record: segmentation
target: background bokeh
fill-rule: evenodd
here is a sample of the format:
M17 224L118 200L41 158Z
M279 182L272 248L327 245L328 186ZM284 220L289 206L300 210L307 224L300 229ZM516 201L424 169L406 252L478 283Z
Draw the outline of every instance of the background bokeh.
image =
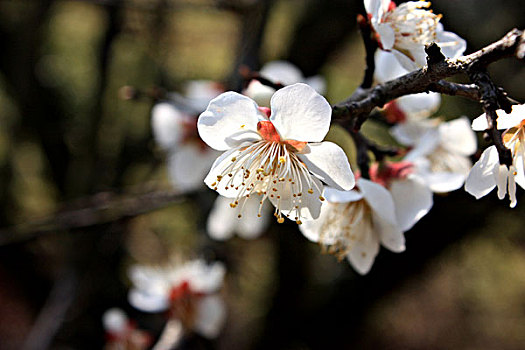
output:
M50 0L0 0L0 267L0 349L102 349L105 338L100 317L107 308L121 306L143 328L159 334L163 316L140 313L127 304L126 293L130 285L125 272L130 263L163 263L171 253L225 260L229 270L224 294L230 311L224 333L214 342L198 340L187 348L250 349L525 349L525 239L522 190L518 191L518 207L512 210L493 193L479 202L462 191L435 197L434 209L406 234L408 251L399 255L382 250L370 274L359 277L346 262L338 263L334 257L320 254L320 247L307 241L291 223L273 224L265 235L251 242L237 238L224 243L211 241L205 233L205 219L216 194L206 189L158 207L147 202L132 203L124 211L119 203L153 191L171 191L163 154L153 142L150 127L151 93L131 100L122 99L122 86L132 86L142 91L180 90L185 81L199 79L215 80L237 90L242 82L237 70L241 63L257 70L264 62L285 58L298 66L306 76L321 74L327 79L327 99L333 104L346 98L360 83L364 67L364 52L354 19L363 4L356 0L251 0L102 0L80 1ZM468 54L500 38L513 27L525 28L524 6L522 0L435 0L434 11L443 14L443 25L468 40ZM525 102L525 70L523 64L509 59L495 64L489 69L496 83L504 87L514 99ZM481 113L480 105L454 97L445 97L439 114L449 118L465 115L472 119ZM370 121L364 130L380 142L389 142L386 132ZM353 148L341 130L334 129L329 136L351 154Z

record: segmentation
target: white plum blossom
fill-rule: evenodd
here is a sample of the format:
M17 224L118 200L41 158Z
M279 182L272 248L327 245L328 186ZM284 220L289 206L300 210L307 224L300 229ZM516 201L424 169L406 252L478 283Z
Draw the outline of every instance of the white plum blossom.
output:
M296 66L289 62L285 61L271 61L264 65L259 72L261 76L275 83L279 83L283 85L291 85L297 83L304 83L310 86L320 94L324 93L326 89L326 84L324 78L319 75L305 78L300 70ZM248 84L248 85L243 94L253 99L260 106L269 106L271 97L275 93L275 89L262 83L255 79Z
M154 267L135 265L129 269L128 275L133 284L128 296L129 303L136 308L145 312L157 312L168 311L170 318L177 319L182 325L185 330L192 330L207 338L214 338L218 336L225 321L226 313L224 302L218 293L222 286L226 270L223 264L219 262L209 264L199 259L180 264L172 263L165 266Z
M151 336L146 332L137 328L136 324L128 318L124 311L118 308L111 308L104 313L102 319L103 326L106 334L106 343L104 349L109 350L140 350L148 348L152 340Z
M394 252L401 252L405 250L405 239L402 231L397 222L395 211L395 205L391 195L384 187L368 180L361 178L357 180L356 189L349 191L341 191L326 187L324 193L326 201L321 210L320 216L317 220L305 221L300 227L301 232L309 239L320 244L340 259L346 258L360 275L368 273L379 251L380 244Z
M424 178L419 173L419 168L413 163L409 161L392 162L382 161L384 162L372 164L370 168L370 177L372 181L385 187L391 194L394 202L396 217L400 229L404 232L410 229L424 216L429 212L433 205L433 196L432 192Z
M271 209L269 205L265 202L260 214L259 210L261 195L254 195L247 199L242 210L244 214L240 217L241 208L237 206L236 210L232 210L231 205L231 199L222 196L218 196L208 217L207 222L207 231L211 238L218 240L226 240L232 238L235 232L240 237L246 239L254 239L258 237L265 231L268 226L270 221Z
M511 113L507 114L504 110L497 110L497 129L501 130L505 130L503 134L503 144L511 151L512 157L512 163L509 168L507 165L500 164L498 152L495 146L488 147L482 154L480 158L474 165L465 183L465 190L474 196L478 199L489 193L497 186L498 190L498 198L503 199L508 192L510 199L510 207L515 207L517 203L516 194L516 182L520 187L525 188L524 158L525 152L525 105L513 105ZM477 131L487 130L488 126L486 115L484 113L473 121L472 128Z
M206 111L201 114L198 121L198 130L201 137L210 147L220 151L225 151L215 162L205 180L206 184L223 196L231 199L230 207L243 207L245 202L250 196L261 195L258 213L262 211L263 203L268 199L275 207L275 215L281 224L286 216L300 224L303 219L318 218L322 200L323 182L333 187L343 190L350 190L356 183L344 150L332 142L322 142L330 127L331 105L312 88L305 84L298 83L278 90L271 98L271 110L261 108L250 98L234 92L226 92L211 101Z
M413 163L417 173L427 184L433 192L442 193L448 192L458 189L463 185L472 165L470 157L477 149L477 142L475 134L470 127L468 118L462 117L446 122L442 122L438 119L414 121L396 125L391 130L392 134L400 144L412 147L403 160Z
M422 93L406 95L389 102L385 105L382 111L387 121L391 123L397 123L408 122L427 118L437 111L441 102L441 98L439 93L429 92L431 93ZM375 55L375 67L374 76L376 81L381 84L409 73L406 69L403 68L393 54L389 52L378 50Z
M392 52L403 66L410 71L423 67L426 63L426 55L424 51L424 46L435 41L440 47L445 57L456 58L463 54L466 48L466 41L452 32L444 31L443 27L439 22L441 16L435 14L429 10L430 2L426 1L411 1L403 3L398 6L389 0L364 0L365 8L381 49L387 51Z
M214 82L206 81L192 81L187 83L185 96L174 93L167 94L170 99L156 103L152 109L151 127L154 139L159 146L167 155L167 166L170 178L175 188L181 191L191 191L200 188L210 166L217 157L218 153L205 145L197 135L197 115L205 109L210 100L217 96L220 92Z

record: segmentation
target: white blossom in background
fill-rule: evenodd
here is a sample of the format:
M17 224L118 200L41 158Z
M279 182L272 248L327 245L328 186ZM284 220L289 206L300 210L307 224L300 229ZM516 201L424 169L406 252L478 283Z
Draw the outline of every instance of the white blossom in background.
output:
M267 228L270 222L271 208L267 202L260 206L261 195L254 195L245 200L243 208L237 207L233 210L230 205L232 199L221 196L218 196L208 217L207 222L207 231L211 238L218 240L226 240L232 238L235 233L240 237L246 239L254 239L260 236Z
M153 267L137 265L130 268L128 274L133 286L128 295L128 300L131 305L139 310L146 312L157 312L168 311L170 318L180 321L184 330L192 330L207 338L214 338L218 336L223 326L226 315L226 309L223 301L218 293L222 286L226 270L223 264L219 262L208 264L202 260L193 260L180 265L174 263L165 266Z
M330 253L335 255L340 259L346 258L359 274L368 273L379 251L380 244L394 252L401 252L405 250L405 239L402 231L397 222L395 211L395 205L391 195L384 187L368 180L361 178L357 180L356 189L349 191L341 191L326 187L324 193L327 202L322 207L320 217L316 220L306 221L299 227L301 231L309 240L320 243Z
M438 193L445 193L461 188L472 166L470 158L477 150L477 141L476 136L470 127L470 123L467 117L462 117L444 123L438 119L433 119L409 122L396 125L390 131L397 141L406 146L410 146L411 150L405 155L404 160L413 163L417 170L418 175L424 180L432 191Z
M441 101L440 93L429 92L431 93L420 93L403 96L387 103L383 109L384 118L391 123L400 123L423 119L430 117L439 108ZM378 50L375 55L375 67L374 76L376 81L381 84L399 77L410 72L400 65L394 54L382 50Z
M170 178L175 188L181 191L191 191L200 188L210 166L219 154L205 145L197 135L197 115L205 110L210 100L222 92L215 82L207 81L191 81L186 84L186 96L173 93L168 94L170 100L158 102L153 108L151 123L154 139L159 146L167 155L167 166Z
M326 87L325 79L319 75L307 78L305 78L300 70L296 66L289 62L285 61L271 61L264 65L259 72L261 76L275 83L279 83L283 85L291 85L297 83L304 83L310 86L320 94L324 94ZM243 94L253 99L260 106L269 106L271 97L275 92L276 90L271 87L265 85L256 80L252 80L243 92Z
M410 71L423 67L426 63L426 55L424 51L424 46L432 42L436 42L445 56L449 58L456 58L462 55L466 48L466 41L454 33L445 31L439 21L441 17L428 10L431 2L425 1L411 1L403 3L398 6L388 0L364 0L365 8L381 49L393 53L404 68Z
M386 162L374 163L370 168L370 178L373 182L381 185L387 189L390 193L394 202L396 218L400 229L404 232L410 229L424 216L429 212L433 205L433 194L424 178L419 174L418 169L413 163L408 161L394 162Z
M511 113L507 114L504 110L497 110L497 130L505 130L503 134L503 144L511 151L512 157L512 164L510 167L500 164L497 150L495 146L488 147L482 154L480 158L474 165L465 183L465 190L474 196L478 199L488 194L497 186L499 199L505 198L507 191L510 198L510 207L515 207L517 203L516 194L516 183L521 187L525 189L524 157L525 153L525 105L513 105ZM482 131L488 129L488 122L484 113L473 121L472 128L477 131Z
M142 350L148 348L151 343L152 339L149 334L144 331L137 329L135 323L130 320L123 310L116 308L111 308L104 313L102 319L103 326L106 334L106 343L104 349L109 350Z
M250 196L261 195L260 206L268 199L275 207L275 215L279 223L284 222L284 217L288 217L300 224L303 219L311 219L319 216L322 199L323 182L340 190L349 190L354 186L355 180L345 153L339 146L330 142L322 142L330 127L331 105L312 88L305 84L294 84L278 90L271 98L271 110L260 108L250 98L234 92L226 92L211 101L206 111L198 119L198 130L201 137L210 147L220 151L225 151L215 162L205 180L206 184L223 196L231 199L231 208L243 207L244 203Z

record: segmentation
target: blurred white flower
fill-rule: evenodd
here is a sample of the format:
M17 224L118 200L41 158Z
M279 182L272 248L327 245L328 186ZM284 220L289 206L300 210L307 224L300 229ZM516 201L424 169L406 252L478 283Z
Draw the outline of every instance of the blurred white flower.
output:
M382 186L360 177L357 181L356 189L349 191L341 191L326 187L324 193L327 202L322 206L321 213L318 219L306 221L300 227L301 232L309 239L322 245L330 253L335 255L340 259L346 258L360 275L368 273L378 253L380 244L394 252L401 252L405 250L405 241L403 233L397 222L394 202L390 193Z
M225 272L224 264L217 262L209 264L202 260L192 260L181 265L173 264L160 267L134 266L129 269L128 275L133 284L133 288L129 292L128 299L131 305L144 312L154 312L169 311L170 317L179 320L186 330L192 330L208 338L214 338L218 336L225 321L226 313L224 302L218 293L223 283Z
M506 131L503 134L503 144L512 152L512 164L510 167L500 164L499 159L498 152L495 146L488 147L482 154L480 158L474 165L465 183L465 190L474 196L478 199L484 196L490 192L497 186L499 199L503 199L508 192L510 199L510 207L515 207L517 203L516 194L516 183L525 189L524 157L525 153L525 105L514 105L510 114L505 113L503 110L497 110L497 129ZM488 126L486 115L484 113L473 121L472 128L477 131L487 130Z
M411 162L407 161L395 162L385 162L375 163L370 167L370 177L373 182L381 185L389 191L393 199L395 208L396 218L400 229L404 232L410 229L424 216L429 212L433 205L432 192L422 176L418 172L419 169Z
M154 139L161 149L167 153L167 166L171 181L176 189L183 191L190 191L195 190L202 186L202 182L207 173L210 166L219 154L205 145L198 136L197 129L197 115L206 108L210 100L222 92L218 88L216 83L209 81L191 81L187 83L185 96L174 93L168 94L169 100L159 102L153 107L151 123Z
M297 83L304 83L310 86L320 94L324 94L326 87L325 79L319 75L307 78L305 78L300 70L296 66L289 62L285 61L271 61L264 65L259 72L261 76L275 83L279 83L283 85L291 85ZM260 106L269 106L271 97L274 94L276 90L271 87L265 85L256 80L252 80L243 92L243 94L253 99Z
M403 96L387 103L383 109L383 113L386 119L391 123L399 123L428 118L439 108L441 101L440 93L429 92L431 93L420 93ZM381 84L409 73L406 69L403 68L393 54L389 52L378 50L375 55L375 68L374 75L377 82Z
M404 160L413 163L417 173L427 184L433 192L442 193L453 191L462 186L472 166L469 156L475 153L477 149L477 142L475 134L470 127L468 118L462 117L446 122L442 122L438 119L414 121L396 125L391 130L392 135L402 144L413 148L405 155Z
M260 236L267 228L269 224L269 220L271 213L271 209L266 201L261 207L260 202L263 197L260 195L253 195L243 203L243 208L238 207L233 211L230 205L231 199L222 196L218 196L210 213L207 220L207 230L211 238L218 240L226 240L232 238L235 232L242 238L247 239L254 239Z
M267 198L276 208L275 215L280 223L284 222L283 215L300 223L302 219L311 219L319 216L322 198L323 181L330 186L346 190L351 189L354 185L354 177L344 151L334 143L322 141L329 129L331 117L331 106L325 99L306 84L294 84L278 90L271 98L271 112L267 109L259 108L255 102L247 97L234 92L227 92L212 100L207 110L199 117L198 128L201 138L212 148L225 152L215 162L205 180L206 184L224 197L232 198L231 207L243 206L243 202L249 197L257 194L262 196L260 206Z
M423 67L426 63L426 55L424 51L424 46L432 42L437 43L446 57L455 58L463 54L466 48L466 41L454 33L444 31L443 27L439 22L441 16L435 14L426 8L430 7L430 2L424 1L412 1L403 3L398 6L389 0L364 0L365 8L381 49L393 53L404 68L410 71Z
M103 315L102 320L105 332L106 332L106 343L104 348L107 350L139 350L146 349L151 343L152 339L147 332L137 329L135 323L128 319L128 318L124 311L118 308L110 308Z

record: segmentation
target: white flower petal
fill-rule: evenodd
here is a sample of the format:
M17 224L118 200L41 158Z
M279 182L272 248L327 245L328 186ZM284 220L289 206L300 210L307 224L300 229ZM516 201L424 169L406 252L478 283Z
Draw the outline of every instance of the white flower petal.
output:
M436 128L427 120L414 120L399 124L398 124L391 128L390 132L395 139L400 143L407 146L412 146L419 142L423 135L430 129ZM439 140L437 139L437 135L434 135L431 141L437 144ZM427 142L431 140L427 140Z
M285 61L272 61L267 63L261 68L260 73L262 77L266 78L275 83L280 83L283 85L291 85L296 83L303 82L304 78L302 72L296 66L289 62Z
M183 192L196 190L202 187L204 179L215 159L219 156L219 152L213 150L209 148L203 148L199 145L195 143L188 143L180 146L176 151L170 153L167 160L167 164L171 182L173 183L174 187Z
M516 170L512 165L509 171L508 185L508 189L510 200L510 207L513 208L517 205L516 190L516 184L514 172L516 172Z
M441 172L434 173L430 173L423 175L424 180L432 191L436 193L445 193L453 191L459 189L464 183L466 178L465 175L457 173Z
M439 93L420 93L403 96L395 100L398 107L406 114L408 119L426 118L433 114L439 107L441 102L441 98Z
M398 225L394 225L384 220L378 215L373 215L373 222L374 228L378 234L381 244L386 248L393 252L403 252L405 249L405 238L403 232Z
M215 201L207 220L207 231L211 238L218 240L225 240L230 239L233 235L237 225L237 214L238 210L230 207L231 199L222 196L218 196Z
M432 192L423 181L415 176L412 176L405 179L401 179L392 181L389 189L394 201L397 220L399 227L402 231L406 231L412 228L414 224L420 220L423 216L427 214L433 205Z
M367 13L372 15L373 20L376 22L380 21L383 16L387 11L390 3L390 0L364 0L364 6Z
M270 107L270 100L272 96L276 90L271 87L264 85L256 80L252 80L247 87L243 92L243 94L253 99L259 106Z
M265 231L269 224L270 208L269 204L265 201L262 208L260 217L258 217L261 196L255 194L243 201L235 208L230 208L231 199L222 196L218 196L208 217L207 228L210 237L217 240L225 240L230 239L235 232L241 237L245 239L254 239L258 237ZM237 217L242 211L242 218Z
M517 173L515 177L515 180L518 185L524 189L525 189L525 171L524 154L524 150L522 149L515 154L514 165ZM525 145L521 144L524 145L521 147L525 146Z
M103 315L102 320L105 331L118 334L123 332L127 330L128 324L128 318L124 311L118 308L111 308L106 311Z
M222 286L226 272L226 269L223 263L217 261L210 264L207 263L203 260L194 260L186 264L188 273L182 273L181 276L182 280L188 279L190 283L191 289L195 292L208 294L217 292Z
M506 165L499 165L497 169L497 176L496 180L497 188L497 193L499 200L503 199L506 195L507 191L507 180L509 176L509 170Z
M404 160L408 161L412 161L421 157L424 157L432 153L441 143L440 134L437 128L427 130L423 135L422 135L413 149L408 152L404 158Z
M192 107L196 111L201 112L205 110L212 99L216 97L223 92L222 90L216 82L208 80L194 80L188 81L185 85L185 94L187 101Z
M356 241L354 246L350 252L348 253L347 258L356 271L362 275L367 274L370 270L377 255L379 251L379 239L376 233L372 231L368 232L363 232L360 239Z
M496 172L499 167L499 158L495 146L489 146L482 154L479 160L473 166L465 182L465 190L477 199L481 198L493 190L496 186Z
M245 145L242 145L237 148L232 149L225 152L215 160L207 176L205 177L204 182L209 188L213 189L217 188L217 192L224 197L233 198L237 197L239 191L230 186L226 189L226 184L230 179L226 177L219 182L217 180L217 176L222 175L226 168L232 163L231 159ZM242 173L237 173L234 178L236 184L242 182Z
M457 58L461 56L465 52L467 44L466 41L453 32L442 31L438 30L436 34L437 43L441 50L444 56L448 58Z
M374 78L381 84L399 77L409 73L398 61L396 57L393 53L381 50L377 50L375 54L375 64L376 68L374 72Z
M275 207L279 207L284 215L288 217L292 220L297 220L296 217L302 220L309 220L318 218L320 213L322 202L319 197L321 196L323 188L322 183L317 178L311 177L313 193L304 192L300 197L293 197L291 185L288 181L284 182L284 185L278 182L280 197L279 199L275 196L269 198L271 202ZM308 183L307 179L302 174L300 180L303 184ZM299 209L294 207L299 206Z
M421 52L417 52L413 50L410 52L415 56L413 60L407 56L403 53L395 49L390 50L395 56L403 68L409 72L411 72L421 68L421 67L425 65L424 56L424 51L425 50L421 49L423 52L423 62L421 62Z
M302 234L309 240L316 243L320 241L321 230L324 224L323 215L325 211L325 208L327 204L323 204L321 210L319 218L314 220L305 220L302 224L298 226Z
M298 156L306 165L309 171L311 172L324 182L330 186L340 190L349 190L353 188L355 184L355 179L349 164L348 159L341 147L331 142L309 143L302 152Z
M161 102L154 105L151 112L152 116L151 122L152 132L156 143L164 150L168 150L178 146L182 139L184 134L184 122L187 117L173 105L167 102Z
M349 191L342 191L329 187L325 187L324 193L323 195L328 202L336 203L340 203L351 202L357 201L363 198L363 194L360 192L355 190Z
M497 120L497 129L507 129L518 126L525 118L525 105L513 105L511 113L507 114L504 110L497 110L496 113L498 117Z
M128 276L133 285L139 289L152 291L153 294L163 294L167 293L168 286L166 285L164 272L158 269L152 267L137 265L132 265L128 270Z
M380 38L382 48L385 50L390 50L393 48L395 41L395 34L394 30L390 24L386 23L379 23L374 26L376 31L379 35L379 40Z
M128 296L128 300L131 305L135 308L144 312L148 312L155 313L164 311L168 308L169 302L166 294L159 294L150 292L150 291L133 288L129 291Z
M395 212L395 205L392 196L389 191L382 186L366 179L360 178L357 183L357 186L363 194L365 200L374 211L378 215L384 220L390 224L397 225L397 220Z
M320 75L315 75L304 79L304 81L307 85L311 86L314 90L320 94L324 94L326 91L326 80Z
M247 199L243 209L242 218L238 222L237 232L239 236L245 239L254 239L260 236L267 229L270 222L271 209L267 201L264 201L260 217L258 217L260 202L262 196L254 195Z
M272 97L271 102L271 115L270 119L283 140L293 140L311 142L319 142L323 140L327 133L330 126L331 114L332 109L328 102L312 88L305 84L298 83L278 90Z
M469 119L465 117L462 117L440 124L439 131L441 142L441 146L450 152L466 156L474 154L477 150L477 138L471 128Z
M471 126L474 131L483 131L487 129L488 129L488 124L485 113L483 113L483 114L473 120Z
M249 98L240 94L231 91L222 94L211 101L206 111L201 114L198 120L197 126L200 137L211 147L217 150L227 150L235 147L246 141L260 140L261 138L257 131L257 122L264 119L259 111L257 104Z
M202 298L198 305L197 313L195 319L194 327L196 332L207 338L212 339L217 337L222 329L226 318L226 308L222 299L216 295L210 295Z

